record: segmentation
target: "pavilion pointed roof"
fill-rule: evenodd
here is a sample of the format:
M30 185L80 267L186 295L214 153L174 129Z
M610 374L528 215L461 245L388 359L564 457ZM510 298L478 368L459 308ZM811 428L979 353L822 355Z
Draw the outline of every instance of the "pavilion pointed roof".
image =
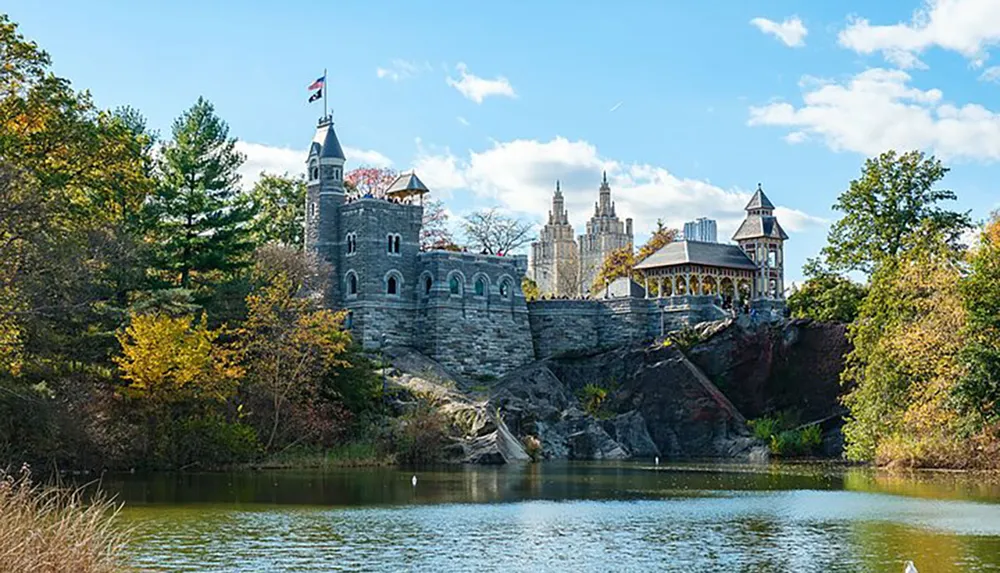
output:
M415 195L424 195L430 191L423 182L412 172L400 174L389 186L386 191L386 195L394 197L404 198Z
M775 207L763 191L760 182L751 199L745 208L746 211L761 209L773 210Z

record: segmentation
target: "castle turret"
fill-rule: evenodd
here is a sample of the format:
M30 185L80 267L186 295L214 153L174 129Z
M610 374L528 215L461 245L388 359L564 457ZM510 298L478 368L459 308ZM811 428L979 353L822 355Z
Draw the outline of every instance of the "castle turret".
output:
M754 282L753 297L780 300L784 298L783 268L783 244L788 237L774 215L774 206L759 185L745 209L747 214L745 219L733 237L749 258L755 262L758 268L757 276Z
M339 274L341 258L339 250L340 240L340 209L344 201L345 191L343 181L346 158L335 131L331 117L327 116L319 121L315 135L311 143L307 160L307 187L305 229L305 248L314 252L333 267L335 276ZM331 285L331 295L335 301L340 299L340 285L334 280Z

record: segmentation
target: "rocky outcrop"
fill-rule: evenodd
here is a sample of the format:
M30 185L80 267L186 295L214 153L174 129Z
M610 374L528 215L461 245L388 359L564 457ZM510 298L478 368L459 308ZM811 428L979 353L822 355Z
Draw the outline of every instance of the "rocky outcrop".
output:
M536 436L542 444L543 457L547 459L618 459L627 457L706 458L746 459L761 455L762 445L751 437L743 417L726 398L675 346L652 345L617 349L589 357L537 362L507 375L494 388L490 400L518 436ZM609 392L598 418L583 412L576 394L588 384L604 388Z
M683 350L676 344L632 344L593 354L540 360L513 371L491 385L487 399L474 400L461 390L472 388L469 382L455 377L433 361L413 351L392 351L391 356L396 369L391 384L425 396L432 396L437 408L453 421L451 460L474 463L501 463L529 459L521 443L529 436L539 440L542 459L598 460L660 457L666 459L714 458L757 461L768 458L766 446L751 436L744 416L754 418L776 411L795 410L803 421L824 420L824 449L834 456L839 448L839 376L848 347L843 326L796 321L754 328L730 321L698 324L690 347ZM588 413L579 399L588 385L606 390L606 396L597 411Z
M414 351L402 348L394 348L387 352L394 367L387 374L387 381L403 398L397 397L397 403L402 402L397 409L405 408L406 397L418 397L430 404L449 421L448 431L450 443L444 450L446 461L457 463L500 464L530 460L521 443L486 401L472 399L458 390L458 382L448 371L434 361Z
M844 365L844 359L850 348L844 325L803 320L791 320L774 325L751 328L741 323L713 323L699 326L704 340L688 350L686 354L716 386L721 389L741 413L752 419L777 411L793 411L804 422L824 419L844 412L837 399L842 393L839 377Z

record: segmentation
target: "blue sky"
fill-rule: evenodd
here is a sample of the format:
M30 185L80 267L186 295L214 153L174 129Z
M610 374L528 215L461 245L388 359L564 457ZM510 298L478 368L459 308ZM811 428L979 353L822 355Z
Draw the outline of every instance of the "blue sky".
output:
M203 94L212 101L248 155L246 182L262 169L299 172L322 105L306 103L306 86L327 68L330 105L350 163L388 164L398 169L414 168L456 217L476 208L495 205L543 221L555 179L562 179L572 222L579 233L592 211L602 170L607 169L619 215L633 217L640 242L659 218L674 226L701 215L719 219L720 235L732 233L751 190L761 181L791 237L786 247L789 282L801 279L800 265L823 246L834 199L859 172L864 158L887 148L920 148L939 154L953 169L944 184L959 193L958 207L981 219L1000 204L1000 58L989 58L1000 39L1000 3L995 0L772 1L624 2L511 0L500 2L338 0L334 2L188 1L141 3L121 1L7 0L4 10L53 57L55 71L92 93L101 106L133 105L143 112L153 127L167 134L171 120Z

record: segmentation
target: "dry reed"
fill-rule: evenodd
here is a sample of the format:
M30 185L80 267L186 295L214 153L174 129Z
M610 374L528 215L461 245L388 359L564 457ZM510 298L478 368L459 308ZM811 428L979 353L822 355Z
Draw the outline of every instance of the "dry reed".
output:
M100 493L85 496L82 488L72 489L34 484L29 469L25 465L17 475L0 470L0 572L37 573L97 573L128 571L124 550L129 532L117 526L116 519L121 506Z

